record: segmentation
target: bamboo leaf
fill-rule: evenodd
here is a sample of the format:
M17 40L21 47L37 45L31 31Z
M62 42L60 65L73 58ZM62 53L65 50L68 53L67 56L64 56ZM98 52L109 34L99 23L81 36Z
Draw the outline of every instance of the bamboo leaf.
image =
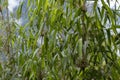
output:
M21 17L22 13L22 9L24 2L21 2L20 5L17 10L17 19L19 19Z

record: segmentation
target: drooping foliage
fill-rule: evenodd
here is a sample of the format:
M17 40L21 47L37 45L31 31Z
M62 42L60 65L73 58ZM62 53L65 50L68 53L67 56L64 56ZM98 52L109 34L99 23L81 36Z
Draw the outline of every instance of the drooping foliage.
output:
M8 12L8 4L7 0L1 3L2 10L6 11L7 16L3 18L1 16L0 19L0 57L1 55L0 62L0 79L5 80L9 79L12 80L16 79L25 80L40 80L44 79L51 80L84 80L82 79L89 80L102 80L109 79L116 80L120 79L120 59L117 54L120 49L120 33L116 30L120 28L119 19L120 17L119 12L119 8L111 9L110 6L110 0L105 1L101 0L102 6L103 7L99 7L98 4L99 0L93 0L93 5L91 13L87 10L90 8L86 5L91 1L83 0L23 0L17 10L15 15ZM22 25L18 24L14 19L18 20L25 15L27 22ZM22 11L24 7L26 7L26 11ZM116 4L118 1L116 0Z

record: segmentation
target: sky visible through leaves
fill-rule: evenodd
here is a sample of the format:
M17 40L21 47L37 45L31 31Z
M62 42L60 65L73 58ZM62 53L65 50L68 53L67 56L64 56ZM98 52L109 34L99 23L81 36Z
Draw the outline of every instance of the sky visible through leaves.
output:
M19 5L19 3L23 1L24 0L8 0L9 2L9 6L8 7L10 12L14 13ZM120 0L117 0L118 2L117 3L115 2L116 0L110 0L110 7L111 9L115 9L115 6L120 9L119 4L120 6ZM88 7L89 8L88 11L91 12L90 10L93 10L91 9L94 1L90 1L88 0L87 8ZM27 21L24 21L24 16L22 16L18 21L17 19L17 23L20 24L25 24L23 23ZM100 0L99 0L98 4L100 8L102 5L102 4ZM26 8L23 8L23 10L24 12ZM117 31L120 32L120 30ZM28 0L26 0L26 1L27 1ZM107 0L105 0L105 1L106 1ZM25 6L24 5L24 7L25 7Z
M15 13L15 11L16 11L18 6L20 5L18 4L24 0L8 0L9 2L9 7L8 5L9 10L11 13ZM116 0L110 0L110 7L111 9L115 9L115 5L117 9L120 9L120 5L119 7L120 3L120 0L117 0L117 4L116 1ZM16 18L16 22L20 25L25 25L23 24L27 23L27 19L24 17L26 16L22 16L18 21ZM92 6L94 2L95 1L90 1L88 0L87 9L88 7L88 12L91 12L92 10ZM100 8L102 5L101 0L99 0L98 5ZM26 7L25 9L26 6L23 6L23 14L26 10ZM120 56L120 51L118 50L117 54ZM120 29L117 29L118 33L120 33ZM26 1L27 1L28 0L26 0ZM119 20L120 20L120 19L119 18ZM41 42L41 41L40 40L40 42Z

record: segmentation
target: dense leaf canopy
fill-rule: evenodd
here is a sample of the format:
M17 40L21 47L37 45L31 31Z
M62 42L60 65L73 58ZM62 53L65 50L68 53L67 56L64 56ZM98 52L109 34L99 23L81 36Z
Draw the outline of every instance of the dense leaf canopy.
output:
M24 0L20 4L15 14L14 14L8 10L8 0L2 1L0 0L0 13L1 11L0 18L0 57L0 80L45 80L102 80L120 80L120 59L118 54L120 50L120 33L116 30L120 28L119 18L120 19L119 7L115 7L115 9L110 8L110 0L92 0L93 5L91 9L86 5L91 1L83 0ZM24 25L21 25L17 22L24 14L26 21ZM98 6L98 2L101 2L101 7ZM24 7L26 7L26 11L22 11ZM116 0L116 4L119 2Z

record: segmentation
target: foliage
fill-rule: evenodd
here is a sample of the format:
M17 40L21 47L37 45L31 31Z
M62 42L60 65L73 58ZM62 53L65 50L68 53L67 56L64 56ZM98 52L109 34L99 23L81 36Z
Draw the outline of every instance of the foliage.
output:
M103 6L100 8L97 6L98 0L94 0L93 11L93 15L89 15L89 12L87 12L86 1L82 0L27 0L27 13L22 13L24 3L25 5L24 0L18 8L16 13L16 17L19 21L22 15L27 15L28 22L24 25L20 25L16 23L12 14L13 13L9 14L7 6L7 0L1 3L4 8L2 9L6 10L6 14L8 14L7 19L1 19L0 24L0 55L2 56L0 62L0 80L40 80L44 79L55 80L84 80L82 79L89 80L116 80L120 79L120 58L116 54L118 49L120 49L120 34L116 31L120 26L118 22L119 14L118 10L112 10L109 5L109 0L106 4L104 0L101 0Z

